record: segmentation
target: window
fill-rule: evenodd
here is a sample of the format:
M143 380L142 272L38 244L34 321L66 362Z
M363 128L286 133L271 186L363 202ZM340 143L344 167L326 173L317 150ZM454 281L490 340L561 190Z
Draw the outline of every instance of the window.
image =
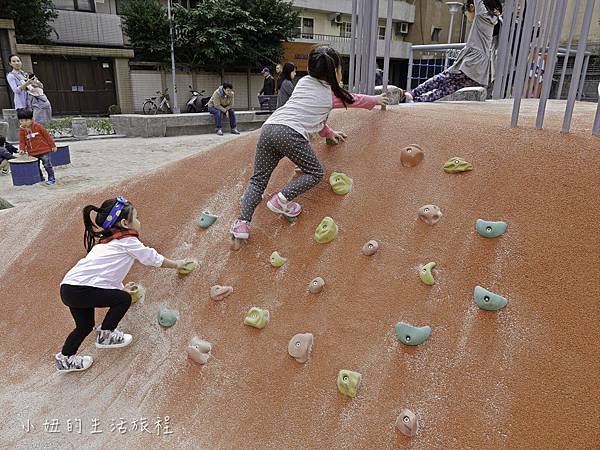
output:
M351 32L352 24L349 22L343 22L340 26L340 36L344 38L351 38Z
M294 36L305 39L314 39L314 19L305 17L299 17L299 26L296 26Z
M378 39L383 40L385 39L385 33L386 27L379 26L378 29Z
M202 0L173 0L173 3L176 3L180 5L185 8L190 9L194 8L198 6L202 3Z
M95 12L95 0L53 0L54 5L56 9L63 10L73 10L80 11Z
M437 27L432 27L431 40L434 42L439 42L440 40L440 34L442 29Z

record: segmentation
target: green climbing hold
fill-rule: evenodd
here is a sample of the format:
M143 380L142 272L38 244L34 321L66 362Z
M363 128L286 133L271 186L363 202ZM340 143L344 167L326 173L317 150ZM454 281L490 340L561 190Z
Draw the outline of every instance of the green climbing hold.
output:
M463 158L457 157L452 157L446 161L443 167L444 171L448 173L457 173L469 171L473 170L473 165L469 162L465 161Z
M260 329L264 328L268 323L270 319L269 311L256 307L252 307L247 313L244 320L244 324Z
M287 221L291 223L295 223L296 222L298 218L296 217L289 216L285 215L282 216L287 220Z
M477 285L474 289L474 300L478 307L484 310L491 311L495 311L505 307L509 301L507 299L497 294L491 292Z
M277 251L275 251L270 255L269 260L271 265L276 268L280 268L282 266L286 263L287 259L282 257Z
M326 138L326 144L329 145L338 145L338 140L331 138Z
M321 222L316 229L314 239L315 237L315 241L322 244L330 242L335 238L338 232L338 227L331 217L325 217Z
M435 284L435 280L433 276L432 269L436 266L436 262L430 262L420 266L419 270L419 274L421 281L425 284L430 286Z
M164 327L171 327L175 324L178 319L179 315L178 311L165 308L161 308L158 312L157 317L159 324Z
M199 264L196 260L188 260L182 267L177 269L178 274L182 275L186 275L198 268Z
M403 322L398 322L395 327L395 330L398 340L404 344L410 346L415 346L421 344L426 341L429 337L431 333L431 329L429 326L417 327L411 325Z
M343 394L350 397L354 398L357 394L357 393L362 377L360 373L344 369L339 371L337 378L337 386L339 391Z
M330 184L332 188L333 192L339 195L346 195L352 190L353 180L343 173L333 172L329 179Z
M218 218L218 216L212 214L208 211L203 211L199 218L198 219L198 225L202 228L207 228L211 226Z
M483 237L490 238L494 238L500 236L506 232L507 228L507 223L500 221L486 221L481 219L477 219L476 224L476 229L479 234Z

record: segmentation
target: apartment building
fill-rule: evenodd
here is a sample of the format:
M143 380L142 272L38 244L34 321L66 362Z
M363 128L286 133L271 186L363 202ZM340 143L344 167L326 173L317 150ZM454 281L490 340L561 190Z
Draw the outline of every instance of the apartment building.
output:
M344 78L347 79L347 72L350 49L352 6L352 0L293 0L293 5L298 9L300 17L293 42L284 44L284 60L295 62L301 74L307 71L308 54L315 45L329 45L336 49L343 57L345 72ZM410 43L407 38L410 28L414 23L415 17L415 5L403 0L394 0L393 17L393 26L390 59L390 83L397 84L403 83L406 78L407 65L410 49ZM387 0L381 0L379 7L379 40L377 48L378 67L383 67L385 29L387 13Z

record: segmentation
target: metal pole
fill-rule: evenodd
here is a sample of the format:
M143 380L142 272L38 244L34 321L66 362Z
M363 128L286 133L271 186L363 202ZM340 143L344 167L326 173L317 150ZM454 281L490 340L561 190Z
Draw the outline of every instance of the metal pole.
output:
M583 69L581 75L579 84L578 89L577 100L581 100L582 98L586 76L587 71L589 63L590 55L586 55L584 61Z
M579 10L580 4L580 0L575 0L575 2L569 36L564 59L563 58L563 63L559 85L555 99L560 99L562 94L563 86L564 81L569 58L570 58L570 54L573 37L574 32L577 20L577 14Z
M455 13L451 12L450 22L449 29L448 38L448 42L446 43L450 44L452 39L452 35L453 25ZM444 71L448 66L448 54L446 50L444 66Z
M354 85L355 72L356 45L355 41L356 35L356 30L357 0L352 0L352 13L351 32L350 55L349 70L349 74L348 91L352 92Z
M529 61L528 55L531 42L531 35L533 22L533 18L536 7L537 0L530 0L525 15L522 31L521 40L515 75L515 87L513 91L514 98L513 105L513 109L511 121L511 127L517 127L521 102L523 91L523 87L527 72Z
M386 21L385 42L384 61L383 84L382 88L382 92L387 94L388 90L389 74L392 31L393 4L393 0L388 0ZM381 109L386 111L386 107L384 104Z
M572 80L578 80L581 75L582 66L587 43L595 0L587 0L582 25L578 46L569 91L562 128L561 132L568 133L570 129L573 110L575 102L575 95L578 87L576 82Z
M536 26L534 26L534 33L535 43L531 55L531 74L524 97L528 98L532 96L538 76L535 71L539 66L539 62L540 58L539 53L543 54L545 48L543 45L548 29L550 25L549 23L552 16L551 11L554 6L555 0L551 0L549 1L544 1L540 12L541 13ZM547 10L550 3L550 11Z
M363 0L364 7L362 13L362 19L363 23L362 32L362 47L361 51L362 55L360 77L359 93L366 93L369 56L370 40L369 42L371 24L372 4L371 0Z
M599 99L594 122L592 130L592 134L595 136L600 136L600 82L598 85L598 95Z
M370 40L370 54L368 70L368 78L367 95L374 95L376 63L379 29L378 30L379 7L379 0L373 0L372 5L372 15L371 20L372 20Z
M357 28L356 33L357 45L356 56L355 69L354 88L354 92L360 92L361 75L362 59L363 48L362 37L364 25L364 21L363 17L365 0L359 0L357 15Z
M409 91L412 89L412 76L414 57L414 53L412 43L409 50L409 58L407 72L407 77L406 90Z
M509 22L505 21L501 29L498 43L498 47L496 60L495 77L492 93L492 98L495 100L500 98L501 94L501 88L504 83L506 72L506 58L510 33L514 22L512 19L514 3L514 0L507 0L504 11L505 17L509 17Z
M525 5L525 1L523 0L521 2L521 14L518 21L516 30L515 39L519 38L518 39L517 49L514 48L512 49L511 62L509 66L510 70L508 79L507 88L508 91L507 96L514 96L513 81L514 77L517 67L517 57L519 53L520 46L523 40L522 38L523 34L523 25L525 17L523 10Z
M515 52L514 45L515 47L515 37L519 25L522 21L517 19L517 14L519 10L519 0L515 0L515 5L513 11L513 15L511 19L509 40L505 58L506 66L502 69L505 71L504 78L500 87L500 98L507 98L511 94L509 79L514 71L513 63L514 64L513 56Z
M550 92L554 70L557 59L558 45L565 17L567 0L559 0L555 8L552 26L550 33L551 35L550 48L548 52L547 65L542 83L542 87L536 121L536 128L540 129L543 127L546 105Z
M180 108L178 102L177 96L176 75L175 62L174 43L173 28L172 24L171 7L171 0L167 1L168 16L170 35L171 62L172 70L172 85L173 91L172 104L172 108L173 113L178 114L180 113Z

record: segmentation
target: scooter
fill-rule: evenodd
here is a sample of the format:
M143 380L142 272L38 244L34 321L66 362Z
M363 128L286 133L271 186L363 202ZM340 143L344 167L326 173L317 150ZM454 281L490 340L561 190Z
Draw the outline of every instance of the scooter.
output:
M208 112L208 107L207 105L211 97L200 97L207 91L203 90L199 92L193 89L193 88L190 84L189 88L192 95L190 99L188 100L187 105L187 112L190 113Z

